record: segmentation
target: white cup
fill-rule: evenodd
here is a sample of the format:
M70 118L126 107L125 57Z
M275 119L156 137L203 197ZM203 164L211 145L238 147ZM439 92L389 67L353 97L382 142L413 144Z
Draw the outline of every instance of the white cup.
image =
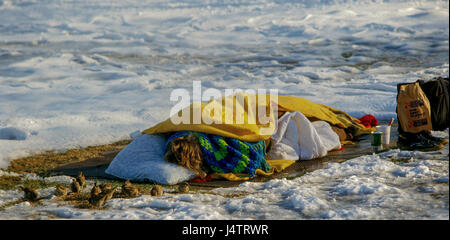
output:
M376 130L383 133L382 139L382 143L385 145L389 145L390 143L390 132L391 126L387 125L379 125L381 126L376 126Z

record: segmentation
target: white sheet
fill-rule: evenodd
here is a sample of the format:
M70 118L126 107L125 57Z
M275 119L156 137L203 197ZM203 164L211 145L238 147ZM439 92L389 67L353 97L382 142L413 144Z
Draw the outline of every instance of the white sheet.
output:
M267 154L268 159L304 160L308 160L320 157L326 156L329 150L338 149L341 147L338 135L333 131L328 123L323 121L319 121L312 123L300 112L287 112L279 119L276 133L271 138L271 146L270 150Z

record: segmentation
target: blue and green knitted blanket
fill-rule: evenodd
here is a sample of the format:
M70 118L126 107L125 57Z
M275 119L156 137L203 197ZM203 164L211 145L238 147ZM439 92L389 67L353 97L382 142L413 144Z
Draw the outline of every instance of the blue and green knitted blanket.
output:
M241 141L237 139L220 136L212 134L207 134L199 132L187 131L180 131L172 134L168 139L166 143L166 148L169 143L176 138L192 134L198 137L203 156L204 162L209 168L215 172L222 173L247 173L254 178L256 169L260 169L266 172L271 171L271 166L267 162L265 158L266 147L264 141L252 142Z

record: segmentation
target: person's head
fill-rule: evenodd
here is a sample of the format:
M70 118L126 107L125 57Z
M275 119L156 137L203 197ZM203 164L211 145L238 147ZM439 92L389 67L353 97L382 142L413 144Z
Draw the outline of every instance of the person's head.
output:
M176 163L189 169L196 173L196 174L202 178L206 177L206 173L203 168L203 159L201 150L198 139L195 135L190 134L186 136L179 137L170 142L167 147L164 159L169 162Z

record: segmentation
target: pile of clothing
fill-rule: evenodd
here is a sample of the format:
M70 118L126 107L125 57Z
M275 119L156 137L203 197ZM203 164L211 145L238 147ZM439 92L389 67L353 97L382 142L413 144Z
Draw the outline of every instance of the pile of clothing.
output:
M353 138L369 133L374 130L372 125L364 125L362 120L356 119L341 111L325 105L314 103L301 97L289 96L278 96L276 103L270 101L270 95L257 95L256 98L246 93L240 93L221 99L214 99L207 103L201 103L202 110L212 104L221 105L221 110L227 112L226 107L232 106L233 110L228 112L244 112L245 122L240 124L228 124L216 123L215 118L226 115L208 115L210 124L195 124L173 123L170 118L142 132L143 135L137 138L117 155L105 172L121 178L139 181L150 180L165 184L174 184L178 182L195 178L196 174L179 166L163 160L167 146L175 139L191 134L196 136L203 156L203 162L208 168L208 179L215 178L224 178L230 180L247 180L259 175L269 175L283 170L298 160L308 160L326 156L329 151L341 149L343 144L351 144ZM266 98L267 111L271 105L277 104L277 112L268 113L272 121L263 124L256 121L250 125L248 119L256 118L258 113L254 111L248 111L256 104L262 103L257 98ZM244 97L244 102L237 101L237 97ZM172 176L170 169L178 175ZM232 101L232 105L226 104L226 101ZM192 113L193 103L189 107Z

